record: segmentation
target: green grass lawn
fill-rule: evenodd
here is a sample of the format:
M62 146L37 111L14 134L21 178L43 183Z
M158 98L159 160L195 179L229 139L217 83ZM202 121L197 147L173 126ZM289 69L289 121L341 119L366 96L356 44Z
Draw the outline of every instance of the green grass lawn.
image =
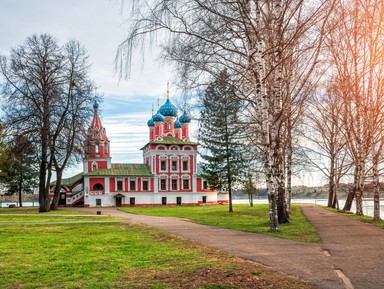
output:
M37 208L0 208L0 223L7 223L11 222L18 223L28 223L51 222L57 222L80 221L88 221L111 220L115 220L120 219L115 217L97 216L87 212L79 212L62 209L56 211L52 211L43 213L39 213Z
M339 210L327 207L324 206L324 208L330 211L346 216L362 222L371 224L384 229L384 221L382 220L376 221L370 216L360 216L353 213L346 213ZM382 218L384 217L382 216L381 216Z
M142 289L149 288L198 288L202 289L247 288L316 288L308 284L258 265L246 262L225 253L189 242L152 228L124 223L89 223L83 224L35 225L0 225L1 244L0 249L0 288L138 288Z
M234 213L228 213L228 206L196 206L186 207L182 206L172 207L129 207L121 208L122 211L138 214L158 216L169 216L189 219L197 223L249 232L265 234L277 237L298 241L312 243L320 241L315 229L309 223L303 215L298 205L293 205L290 217L290 223L280 225L280 232L274 233L269 230L269 209L267 204L257 204L252 207L246 204L233 206Z
M42 215L90 215L91 213L86 212L68 211L70 210L61 209L54 211L39 213L39 212L38 208L30 208L26 207L28 208L0 208L0 215L3 214L23 214Z

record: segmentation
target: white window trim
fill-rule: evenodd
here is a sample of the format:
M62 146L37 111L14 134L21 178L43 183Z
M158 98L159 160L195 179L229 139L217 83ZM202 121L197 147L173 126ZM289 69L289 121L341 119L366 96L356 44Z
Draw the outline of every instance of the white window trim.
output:
M191 189L191 185L190 178L183 178L182 183L182 190L190 190ZM188 188L185 188L184 185L184 181L188 181Z
M179 187L179 183L178 179L173 178L172 180L171 178L171 190L174 191L178 191ZM173 189L173 181L176 181L176 189Z
M98 169L98 165L96 161L93 161L91 166L91 170L94 171Z
M115 177L115 191L118 192L125 191L125 182L123 177ZM118 186L117 185L118 181L122 181L122 190L118 190Z
M164 178L160 178L159 181L159 191L167 191L168 189L168 179ZM161 181L165 181L165 189L162 189L161 185Z
M138 181L136 177L134 178L130 178L132 177L128 178L128 191L132 191L134 192L138 191L138 187L137 185ZM130 182L132 181L135 182L135 190L131 190Z
M171 159L171 168L170 166L171 172L179 172L179 162L176 158L176 161L175 159ZM174 171L173 168L173 162L176 162L176 168Z
M151 183L149 178L141 178L141 191L150 191L151 189ZM146 190L143 189L143 185L144 181L147 181L148 183L148 189Z
M166 159L159 159L159 172L168 172L168 160ZM165 164L165 169L164 171L161 167L161 164L164 160Z
M182 161L181 168L182 172L190 172L190 160L189 158L187 159L183 159ZM184 170L184 162L187 162L187 170Z

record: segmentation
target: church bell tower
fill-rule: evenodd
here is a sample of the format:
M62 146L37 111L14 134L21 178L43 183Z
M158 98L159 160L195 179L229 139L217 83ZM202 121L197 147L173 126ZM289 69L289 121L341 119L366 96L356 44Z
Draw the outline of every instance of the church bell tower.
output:
M106 134L106 129L102 125L101 121L98 115L98 111L99 105L96 99L93 106L94 110L94 115L92 120L91 125L88 129L87 136L84 146L84 151L85 153L83 163L83 172L86 173L94 171L100 169L111 168L110 146L110 142Z

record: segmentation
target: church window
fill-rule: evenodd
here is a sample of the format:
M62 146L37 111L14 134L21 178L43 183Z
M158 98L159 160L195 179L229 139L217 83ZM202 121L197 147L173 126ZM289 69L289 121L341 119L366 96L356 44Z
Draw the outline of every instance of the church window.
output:
M99 145L95 145L95 153L98 154L99 154Z
M103 185L99 183L96 183L93 187L93 191L99 191L103 190Z
M172 171L177 171L177 161L172 161Z
M206 190L208 189L208 182L207 181L203 181L203 189Z
M131 180L130 183L130 190L132 191L136 190L136 182Z
M148 182L149 181L143 181L143 183L142 190L147 191L149 189Z
M182 165L183 171L188 171L189 169L189 161L188 160L184 160Z
M166 171L166 161L161 161L160 164L160 170L162 171Z
M118 180L117 183L117 190L122 191L123 189L123 181L122 180Z
M105 143L104 148L104 153L107 154L108 154L108 145L109 144Z
M189 181L190 180L187 179L183 180L183 188L184 190L188 190L189 188Z
M160 182L160 190L166 190L167 189L166 186L166 179L161 179Z
M92 171L98 170L97 169L98 167L96 162L93 162L92 165Z
M172 190L178 190L178 180L176 179L172 179L171 183L172 187Z

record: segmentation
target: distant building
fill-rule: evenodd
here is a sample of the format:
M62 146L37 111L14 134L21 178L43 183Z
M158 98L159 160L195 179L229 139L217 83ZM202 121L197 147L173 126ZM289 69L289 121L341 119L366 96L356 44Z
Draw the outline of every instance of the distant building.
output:
M98 114L99 104L95 101L93 119L88 131L85 143L85 155L83 161L83 172L63 181L59 204L67 206L82 205L86 207L109 206L149 206L182 205L193 205L227 203L229 197L225 194L218 194L217 191L210 190L208 183L201 177L197 161L198 147L197 143L191 141L189 135L189 127L191 119L185 109L179 118L177 108L170 102L169 89L167 89L167 100L150 119L147 123L149 130L149 142L142 148L143 154L143 164L112 163L110 155L110 142ZM52 182L51 194L53 194L54 187Z

